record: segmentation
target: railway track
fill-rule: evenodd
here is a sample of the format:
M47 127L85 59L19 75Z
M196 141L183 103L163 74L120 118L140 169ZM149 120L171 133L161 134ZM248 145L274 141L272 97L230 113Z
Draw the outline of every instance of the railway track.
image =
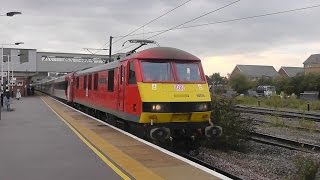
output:
M263 114L276 116L290 118L300 118L312 120L318 122L320 122L320 113L308 112L303 112L288 110L283 110L273 109L258 107L253 107L238 105L236 105L235 108L237 111L242 112L256 114Z
M320 129L312 129L304 127L292 125L288 125L285 124L281 125L281 127L290 128L298 130L306 131L320 133ZM258 118L242 117L241 118L241 119L246 120L250 120L256 123L254 124L256 125L267 124L271 124L269 125L273 126L271 125L275 123L269 121L257 119Z
M251 135L251 140L258 142L260 142L266 144L282 147L293 150L297 150L312 153L319 153L320 151L320 146L318 145L309 143L301 142L294 140L286 138L274 136L273 135L256 132L252 132Z

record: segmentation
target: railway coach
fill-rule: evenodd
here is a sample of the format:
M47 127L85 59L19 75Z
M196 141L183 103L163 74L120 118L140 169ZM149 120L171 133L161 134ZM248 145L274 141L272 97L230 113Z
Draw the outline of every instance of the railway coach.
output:
M139 136L144 137L163 142L167 140L184 139L193 139L207 137L213 137L221 133L221 129L217 126L213 126L210 120L211 112L211 99L208 87L202 67L200 59L189 53L178 49L166 47L155 47L132 54L123 59L88 69L68 74L52 82L53 86L53 90L51 94L65 100L79 108L91 114L104 119L112 124L118 124ZM64 88L64 94L59 91L58 89Z

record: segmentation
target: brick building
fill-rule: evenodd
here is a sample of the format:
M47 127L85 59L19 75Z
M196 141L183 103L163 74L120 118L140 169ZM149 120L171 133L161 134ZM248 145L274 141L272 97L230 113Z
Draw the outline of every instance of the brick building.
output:
M309 55L311 56L305 60L303 64L304 64L304 72L305 74L312 73L320 73L320 54L311 54L313 55Z

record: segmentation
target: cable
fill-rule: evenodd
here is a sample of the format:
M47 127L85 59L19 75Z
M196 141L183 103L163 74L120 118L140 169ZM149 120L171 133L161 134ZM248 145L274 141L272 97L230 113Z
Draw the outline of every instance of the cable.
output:
M213 10L202 15L192 19L183 23L168 29L155 35L151 36L145 39L149 39L160 35L173 29L175 29L186 24L196 20L213 13L223 9L234 4L239 2L241 0L238 0L234 1L230 3L219 8ZM118 52L128 48L132 46L133 45L126 47L121 49L115 52Z
M169 31L176 30L192 28L211 25L218 24L220 24L230 22L240 21L242 20L258 18L263 17L275 15L281 14L298 11L320 7L320 5L313 5L315 6L310 6L306 7L293 9L289 10L273 12L264 14L257 15L244 17L240 18L226 20L213 22L209 23L200 24L196 25L192 25L188 26L180 27L169 30ZM162 30L146 32L143 34L150 34L160 32L164 32L168 31L168 29L166 30ZM141 33L137 34L131 34L130 36L140 35ZM131 47L130 45L129 47Z
M148 25L164 16L175 10L191 1L192 0L188 0L172 9L163 14L152 20L144 24L138 28L132 31L126 35L125 36L121 36L121 38L111 44L114 44L128 36L137 31L143 28L147 25Z
M150 24L155 21L168 14L175 10L191 1L192 0L188 0L172 9L168 11L154 19L144 24L138 28L132 31L126 35L122 36L113 37L113 38L117 38L119 37L121 38L112 43L113 44L117 43L118 42L126 37L131 35L133 33L141 29L142 27L143 29L146 25ZM109 44L110 42L109 40L108 42L104 44L101 48ZM98 51L99 52L99 50L95 52L95 55Z
M178 25L166 30L166 31L158 33L158 34L151 36L146 39L149 39L155 37L171 30L179 27L191 22L203 17L218 11L223 9L234 4L239 2L241 0L235 0L237 1L233 1L233 2L221 7L209 12L195 18L190 20Z
M218 24L229 22L239 21L248 19L252 19L262 17L275 15L287 13L292 12L304 10L309 9L320 7L320 5L313 5L315 6L311 6L302 8L293 9L284 11L280 11L271 13L264 14L251 16L240 18L233 19L221 21L214 22L202 24L187 26L179 28L176 29L179 29L193 28L196 27L205 26L209 25ZM149 33L151 32L146 32Z

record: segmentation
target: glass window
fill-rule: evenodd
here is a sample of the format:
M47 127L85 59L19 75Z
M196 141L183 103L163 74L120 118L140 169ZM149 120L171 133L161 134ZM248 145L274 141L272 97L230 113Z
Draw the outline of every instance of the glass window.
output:
M130 62L129 65L129 79L128 83L131 84L136 84L136 79L134 67L134 63L132 62Z
M108 73L108 90L109 92L113 92L114 90L114 70L112 69L113 70L109 70Z
M91 73L88 77L88 89L91 90L92 88L92 77Z
M202 80L199 67L197 63L176 63L176 65L177 77L179 81L202 81Z
M174 80L173 73L171 66L172 65L168 62L152 62L142 61L143 77L145 82L146 81L172 81Z
M84 83L83 81L84 85L83 83L83 89L86 89L87 87L87 75L85 75L84 78Z
M79 77L76 77L76 88L79 89Z
M120 80L120 85L122 85L123 79L123 66L121 64L120 69L120 79L119 82Z
M98 78L98 73L95 73L94 76L94 88L93 86L94 90L97 90L98 88L98 82L99 76Z

